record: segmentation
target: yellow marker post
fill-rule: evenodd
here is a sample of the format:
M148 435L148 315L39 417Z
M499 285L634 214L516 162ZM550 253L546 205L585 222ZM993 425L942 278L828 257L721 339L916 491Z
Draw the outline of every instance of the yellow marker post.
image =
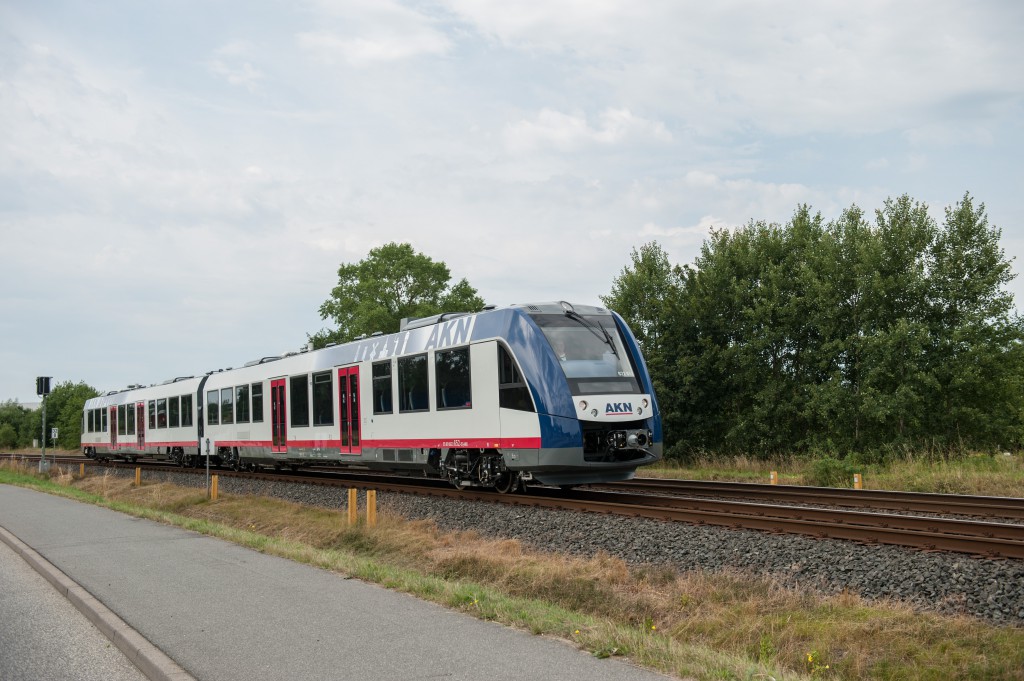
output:
M777 485L778 483L778 475L776 471L771 471L770 474L770 484L773 485Z
M81 462L80 467L80 477L84 478L85 476L85 464Z
M371 527L376 526L377 517L376 510L376 490L368 490L366 493L366 513L367 525Z
M218 475L211 475L211 500L216 501L218 497Z
M863 489L863 484L862 475L859 473L854 473L854 489L859 489L857 490Z
M358 517L357 496L357 490L351 487L348 491L348 522L351 527L357 524Z
M137 487L141 486L141 467L137 467L135 470L135 486Z

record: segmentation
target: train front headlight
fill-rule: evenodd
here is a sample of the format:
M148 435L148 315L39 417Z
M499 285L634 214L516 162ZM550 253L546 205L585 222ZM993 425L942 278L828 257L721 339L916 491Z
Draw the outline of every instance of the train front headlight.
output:
M587 401L582 399L579 403L579 409L582 411L586 411L588 407L589 406Z

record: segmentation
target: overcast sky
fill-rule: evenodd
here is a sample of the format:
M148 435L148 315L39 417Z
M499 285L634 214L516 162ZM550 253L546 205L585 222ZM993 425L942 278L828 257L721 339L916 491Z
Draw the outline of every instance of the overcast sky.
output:
M799 203L809 203L829 220L854 202L872 214L887 197L906 193L930 206L937 219L967 191L984 204L1019 272L1024 260L1024 2L706 2L614 0L265 1L257 0L111 2L0 0L0 399L35 401L35 376L85 382L102 391L200 373L297 348L325 324L316 312L336 282L338 267L389 241L407 242L468 280L490 304L564 299L597 304L636 247L656 239L677 263L692 262L710 227L787 220ZM1012 287L1021 308L1024 280Z

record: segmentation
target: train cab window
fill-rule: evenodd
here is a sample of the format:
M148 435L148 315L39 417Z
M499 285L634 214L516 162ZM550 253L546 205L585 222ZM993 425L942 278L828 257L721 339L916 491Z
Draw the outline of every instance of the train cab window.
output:
M225 388L220 391L221 401L221 413L220 415L222 424L230 424L234 423L234 412L233 408L234 400L234 395L233 388Z
M207 392L207 425L219 425L219 390L212 390Z
M372 368L373 400L373 414L393 414L392 381L392 361L388 361L373 363Z
M435 352L436 401L437 409L467 409L472 407L472 397L470 369L470 348L465 348Z
M313 374L312 404L313 420L313 426L326 426L333 425L333 384L331 371Z
M136 433L135 424L135 404L126 405L126 414L127 418L126 431L126 435L133 435Z
M168 399L168 427L173 428L177 428L180 424L179 397L176 396Z
M533 405L529 390L515 361L505 347L497 344L499 373L499 407L531 412L535 411Z
M157 399L157 428L167 428L167 402L166 398Z
M428 366L426 353L413 356L398 359L398 384L400 404L400 412L427 411L429 406Z
M290 377L290 403L291 427L303 427L309 425L309 376L306 375Z
M263 387L262 383L251 384L252 408L251 418L253 423L263 422L264 418L263 415L264 411L263 402Z
M236 399L236 423L248 423L250 419L249 385L243 385L235 387Z
M181 398L181 427L191 427L193 423L193 402L192 395L183 395Z
M86 413L86 421L87 425L86 428L86 432L94 432L94 414L93 410L88 410Z
M151 430L156 428L156 404L154 400L150 400L148 403L148 415L149 427Z

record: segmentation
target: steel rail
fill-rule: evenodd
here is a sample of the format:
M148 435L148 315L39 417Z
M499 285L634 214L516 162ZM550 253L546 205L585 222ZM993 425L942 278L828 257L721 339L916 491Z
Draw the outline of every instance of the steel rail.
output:
M594 489L641 491L663 494L700 494L724 497L750 499L768 499L793 503L812 503L853 507L876 508L909 512L924 512L973 516L1024 519L1024 498L891 491L761 484L645 478L638 478L630 481L595 485Z

